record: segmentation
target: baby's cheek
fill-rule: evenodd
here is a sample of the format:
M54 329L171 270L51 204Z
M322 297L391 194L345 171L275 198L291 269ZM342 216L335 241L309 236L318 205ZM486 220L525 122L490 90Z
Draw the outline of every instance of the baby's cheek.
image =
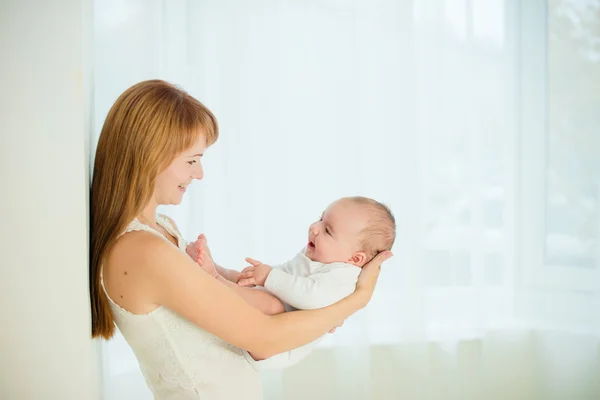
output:
M330 246L330 247L326 249L326 253L322 256L327 260L324 262L329 263L334 262L338 262L344 259L345 259L345 253L344 249L339 248L339 246Z

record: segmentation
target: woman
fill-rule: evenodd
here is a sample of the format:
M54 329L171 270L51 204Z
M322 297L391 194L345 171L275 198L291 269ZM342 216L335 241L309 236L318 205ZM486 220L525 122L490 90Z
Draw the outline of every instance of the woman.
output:
M246 361L241 348L260 358L266 358L311 342L342 322L353 313L366 306L372 295L381 263L392 255L384 252L363 269L354 293L332 306L316 310L290 312L272 316L266 315L249 305L231 289L199 267L185 254L185 242L172 220L155 213L159 204L179 204L189 183L203 177L201 158L204 152L218 137L217 123L211 112L185 92L163 81L144 81L126 90L117 100L107 116L97 147L91 192L91 251L90 284L92 308L92 336L108 339L114 334L116 324L134 351L146 380L156 399L262 399L259 375Z

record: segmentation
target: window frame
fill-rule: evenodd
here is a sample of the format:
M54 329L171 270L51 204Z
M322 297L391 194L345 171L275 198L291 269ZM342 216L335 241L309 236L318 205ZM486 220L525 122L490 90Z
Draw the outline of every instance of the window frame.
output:
M519 119L517 146L518 162L517 175L516 220L518 225L516 241L521 284L534 288L586 292L594 292L597 288L600 277L600 268L586 269L567 266L551 266L546 264L546 229L547 193L546 174L548 147L548 117L549 113L548 98L548 0L532 0L525 2L514 0L507 0L515 3L518 16L516 30L518 37L517 70L519 74L517 103Z

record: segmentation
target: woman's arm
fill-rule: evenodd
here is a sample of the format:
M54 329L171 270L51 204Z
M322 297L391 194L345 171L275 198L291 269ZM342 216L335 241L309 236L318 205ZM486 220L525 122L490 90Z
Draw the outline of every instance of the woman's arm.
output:
M234 345L249 351L258 357L265 358L299 347L316 339L335 326L340 324L349 316L366 305L372 295L379 272L379 264L391 254L380 256L364 267L354 293L331 306L316 310L291 312L268 316L248 304L239 296L224 285L218 282L195 264L189 257L160 238L150 234L144 235L140 234L136 238L137 243L130 243L129 255L143 277L142 290L149 303L166 306L207 331Z
M220 275L217 278L219 281L242 297L246 302L263 313L269 315L273 315L281 313L285 311L283 304L277 297L257 287L253 288L240 286L234 283Z
M277 314L285 311L282 302L274 296L269 293L241 286L236 284L238 279L239 272L232 270L226 269L216 264L213 259L205 236L201 233L196 241L187 245L186 252L190 258L209 274L234 291L243 298L248 303L262 312L269 315Z

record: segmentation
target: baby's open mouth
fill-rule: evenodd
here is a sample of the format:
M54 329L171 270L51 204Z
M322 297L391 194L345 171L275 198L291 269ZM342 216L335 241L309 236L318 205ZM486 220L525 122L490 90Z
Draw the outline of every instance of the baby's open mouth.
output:
M308 246L309 249L315 249L315 244L311 241L309 241Z

